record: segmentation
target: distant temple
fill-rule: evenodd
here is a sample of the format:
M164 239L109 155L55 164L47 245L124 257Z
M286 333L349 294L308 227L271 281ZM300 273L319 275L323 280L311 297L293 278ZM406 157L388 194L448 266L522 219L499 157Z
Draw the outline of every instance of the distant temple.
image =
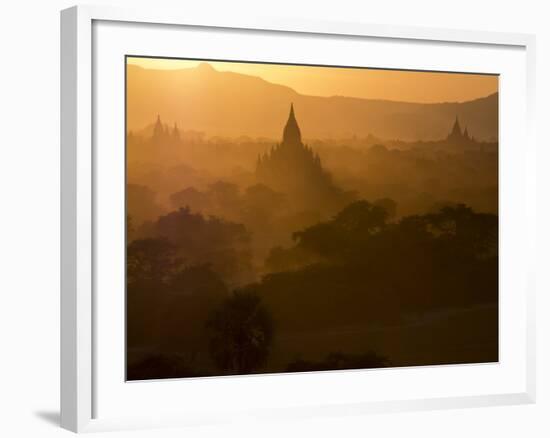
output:
M340 201L343 192L333 184L330 174L323 169L318 154L302 142L301 132L296 119L293 105L291 104L288 119L283 131L282 142L272 147L270 151L258 157L256 169L257 180L273 189L284 193L303 202L305 206L317 205L328 206Z
M176 122L171 130L167 125L163 124L160 118L160 115L157 115L157 119L154 125L153 130L152 137L152 141L165 141L169 140L178 141L180 140L180 133Z
M467 127L463 130L461 128L458 117L457 115L452 129L446 140L452 144L461 145L466 144L475 143L475 139L469 134Z

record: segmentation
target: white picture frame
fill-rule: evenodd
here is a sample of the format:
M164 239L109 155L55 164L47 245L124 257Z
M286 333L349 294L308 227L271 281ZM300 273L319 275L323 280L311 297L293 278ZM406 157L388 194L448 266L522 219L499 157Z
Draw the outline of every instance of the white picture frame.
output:
M196 17L186 11L134 10L104 7L78 6L61 11L61 427L77 432L197 424L251 418L290 418L315 415L335 415L528 403L535 402L535 304L534 300L535 144L533 131L535 38L531 35L387 26L359 23L315 22L306 20L242 18L237 21L225 22L223 17ZM522 64L511 68L522 69L519 78L526 82L514 96L521 103L523 118L515 120L524 136L520 148L500 163L505 177L514 176L514 188L501 182L500 195L515 200L523 199L523 203L515 206L518 215L506 230L511 234L521 226L527 238L516 247L509 245L505 251L522 250L522 265L518 269L516 291L520 305L515 306L522 333L516 333L520 359L513 389L496 386L484 393L440 393L437 397L395 396L347 400L344 394L331 399L330 391L313 402L303 399L298 406L277 398L271 405L256 408L243 404L237 412L221 407L190 412L183 409L162 412L162 407L148 415L123 412L119 415L97 415L102 409L97 388L105 380L99 370L106 365L97 353L102 338L96 327L100 306L95 298L98 285L98 218L97 206L102 192L96 188L98 179L109 178L101 166L103 162L94 152L96 138L100 135L95 124L100 120L95 86L101 71L93 63L102 49L101 36L93 28L98 23L114 23L147 26L179 26L207 33L228 29L237 30L247 38L256 38L259 32L273 32L298 38L310 35L347 36L354 39L386 40L413 45L446 43L521 53ZM269 383L273 376L255 376L226 379L208 379L209 392L223 384L227 391L241 385L256 386ZM329 382L317 380L316 373L290 376L289 384L311 386ZM331 374L345 378L349 385L359 374L353 371ZM391 377L406 383L407 375L395 368ZM423 379L439 372L433 367L422 367ZM162 385L164 390L178 382L150 382L148 388ZM522 166L512 175L506 173L520 158ZM132 398L141 391L133 386ZM510 319L505 319L504 334Z

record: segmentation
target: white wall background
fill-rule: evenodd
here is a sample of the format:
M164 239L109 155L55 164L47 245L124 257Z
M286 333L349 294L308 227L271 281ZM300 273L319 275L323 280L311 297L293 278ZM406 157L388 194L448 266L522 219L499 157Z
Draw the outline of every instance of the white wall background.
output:
M0 19L0 298L0 437L43 437L68 436L69 432L58 429L59 379L59 16L59 10L74 4L67 0L4 2ZM485 436L520 437L550 437L550 384L548 377L550 350L550 325L546 316L549 305L550 284L547 273L550 259L543 247L550 247L550 190L550 145L544 136L539 134L538 165L538 259L538 401L536 405L319 419L266 425L251 424L226 427L204 427L192 429L112 433L107 436L198 437L366 437L481 437ZM95 1L95 3L156 6L209 11L228 17L244 14L395 24L537 33L537 127L540 134L550 130L548 108L550 72L550 29L546 2L534 0L518 2L463 0L456 2L437 0L391 0L386 2L363 0L342 0L322 3L318 0L281 0L269 1L247 0L213 1L156 0L152 1Z

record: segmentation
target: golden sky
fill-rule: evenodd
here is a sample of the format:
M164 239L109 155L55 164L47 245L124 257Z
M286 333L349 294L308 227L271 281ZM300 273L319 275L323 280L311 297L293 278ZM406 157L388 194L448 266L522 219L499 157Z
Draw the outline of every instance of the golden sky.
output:
M498 77L493 75L468 74L368 69L362 68L338 68L250 63L222 62L207 62L219 71L230 71L260 77L270 82L288 86L302 94L320 96L343 96L425 103L442 102L460 102L483 97L498 91ZM195 67L203 61L153 58L128 57L128 63L151 69L179 69Z

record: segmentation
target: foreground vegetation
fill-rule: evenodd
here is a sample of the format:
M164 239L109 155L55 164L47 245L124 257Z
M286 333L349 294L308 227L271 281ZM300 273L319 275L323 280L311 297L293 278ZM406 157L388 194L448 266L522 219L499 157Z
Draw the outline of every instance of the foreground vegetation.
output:
M390 202L376 203L360 200L348 205L330 219L295 231L292 235L292 245L272 248L265 260L263 276L252 276L249 250L250 232L241 224L199 214L183 208L160 217L150 225L147 237L130 241L128 248L127 319L129 379L180 377L267 372L303 371L449 363L498 361L498 219L496 215L476 212L464 205L446 206L433 213L407 216L392 221L395 206Z

